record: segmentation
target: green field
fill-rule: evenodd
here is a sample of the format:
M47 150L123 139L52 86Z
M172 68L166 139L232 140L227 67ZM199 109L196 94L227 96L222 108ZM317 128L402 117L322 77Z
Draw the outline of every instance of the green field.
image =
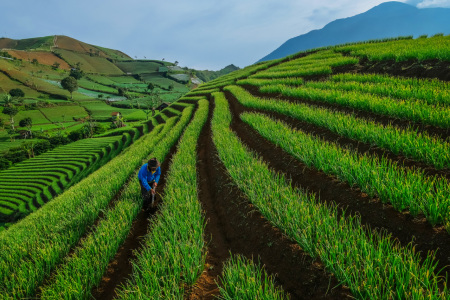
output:
M78 53L62 49L58 49L58 51L62 56L69 64L73 66L80 62L83 70L88 73L113 74L118 74L118 75L123 73L118 67L109 61L105 58L99 57L93 57L86 54Z
M212 80L191 91L158 74L146 72L155 61L117 62L125 73L142 74L143 83L132 76L103 76L98 72L80 81L85 88L107 91L114 86L129 87L128 95L136 98L113 102L92 98L63 105L19 112L17 119L29 115L37 122L66 122L67 128L61 135L87 125L73 120L89 115L104 127L109 126L112 112L120 112L128 122L125 126L97 133L94 138L82 139L18 163L0 172L0 213L5 227L0 235L0 298L85 299L114 297L118 299L284 299L450 299L448 255L450 251L450 101L448 71L450 35L429 38L381 40L308 50L284 58L255 64ZM137 174L143 163L155 157L160 161L162 176L156 188L154 206L143 199ZM161 84L157 88L162 99L173 104L147 119L143 110L135 107L145 104L150 96L145 90L148 81ZM9 139L4 131L0 131L0 148ZM42 124L51 133L60 124ZM165 90L172 83L175 91ZM110 282L121 282L110 288Z
M122 62L117 62L116 65L119 68L125 73L136 74L149 73L154 72L158 72L159 67L164 66L164 64L158 62L152 61L126 61Z

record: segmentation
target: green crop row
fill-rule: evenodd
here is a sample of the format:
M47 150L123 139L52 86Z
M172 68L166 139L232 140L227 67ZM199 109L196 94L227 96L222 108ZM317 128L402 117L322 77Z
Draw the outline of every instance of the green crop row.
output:
M268 72L277 72L289 70L295 70L301 67L322 66L328 66L332 64L336 64L338 65L343 62L347 61L342 55L331 50L321 51L314 53L308 55L297 59L290 59L282 63L270 68L265 71ZM351 59L354 61L354 58Z
M280 290L276 288L274 282L274 278L268 275L263 268L256 264L251 260L249 260L240 255L236 255L231 257L224 265L224 269L222 275L220 291L220 299L229 300L239 299L242 300L251 300L255 299L262 300L274 300L291 299Z
M373 112L378 114L390 116L445 128L450 128L450 108L444 107L435 107L430 105L424 104L420 101L415 101L393 100L387 97L382 97L374 95L361 93L354 91L325 90L311 87L291 87L284 85L268 85L260 88L260 92L271 93L279 93L286 96L315 101L341 105L357 109Z
M176 101L179 101L177 102L182 101L197 101L202 99L206 99L205 98L204 96L191 96L188 94L185 95Z
M405 105L409 105L421 109L421 107L429 107L446 111L449 117L450 115L450 108L435 100L432 93L429 94L431 101L414 98L414 91L409 90L407 91L403 90L399 87L391 86L388 84L383 84L383 85L352 82L344 82L326 81L314 82L310 81L302 85L306 88L311 88L325 90L329 90L347 92L354 92L366 95L374 95L378 97L385 97L386 100L391 101L398 101ZM433 93L438 94L441 92L437 90ZM396 96L402 96L401 98L395 97Z
M282 78L293 77L304 76L327 75L332 74L332 70L331 66L317 66L311 65L311 66L299 68L294 70L281 71L277 72L261 72L251 76L250 79L258 78L256 79L278 78Z
M436 263L431 255L422 262L412 246L402 247L388 235L367 230L362 226L358 217L338 217L338 209L330 204L321 204L316 200L315 196L293 188L284 176L271 171L265 163L253 153L246 149L229 127L231 122L231 116L226 99L221 92L214 95L216 105L212 122L213 140L219 156L235 183L270 222L281 229L288 237L295 241L306 251L314 257L319 257L329 271L334 273L339 280L350 288L356 298L363 299L446 299L449 295L445 281L435 273ZM444 289L438 288L441 283Z
M92 144L89 140L83 140L60 147L36 157L17 164L9 169L0 172L0 203L6 206L14 203L2 201L4 197L16 196L19 210L14 210L8 215L1 216L0 221L5 222L6 221L10 222L29 213L38 209L33 203L34 200L42 206L46 201L52 198L54 193L61 193L63 189L75 183L108 161L119 153L128 144L123 142L122 137L95 138L96 144ZM24 195L22 192L32 186L36 187L33 193ZM49 175L55 175L48 181L39 181L39 179L49 179ZM7 188L11 190L8 191L1 191Z
M450 216L450 183L444 178L426 176L422 170L401 168L396 163L384 158L380 159L366 154L362 155L348 149L344 149L334 143L325 142L318 138L307 134L299 130L293 130L281 121L275 121L266 116L258 114L245 114L241 115L242 120L250 125L263 136L309 166L313 166L327 174L336 175L339 179L347 182L352 186L356 184L371 197L378 195L381 201L391 203L395 209L400 210L409 209L412 215L417 216L420 212L424 213L430 223L434 225L448 221Z
M359 60L353 57L345 57L338 53L331 51L325 51L316 53L280 64L261 72L254 74L249 78L283 78L300 76L323 75L327 75L332 74L332 67L335 67L357 63Z
M348 73L346 74L337 74L332 76L330 80L339 84L337 87L344 90L357 90L363 92L376 94L384 96L405 99L413 98L423 100L429 104L450 104L450 83L436 79L426 79L412 78L396 77L387 75L373 74L354 74Z
M208 94L219 91L219 88L212 88L210 89L198 89L200 90L195 89L186 94L185 96L194 96L204 94Z
M275 85L279 84L280 85L297 86L302 85L304 82L303 78L299 77L290 77L288 78L284 78L264 79L250 78L244 79L237 81L238 86L239 85L250 85L259 87L264 86L271 85Z
M305 104L294 104L286 101L271 99L266 99L255 97L241 87L235 86L229 86L224 89L230 91L238 100L242 104L247 107L267 110L276 112L319 126L324 127L340 135L353 139L381 147L391 151L396 155L401 154L411 157L417 160L431 164L438 169L446 168L450 168L450 144L443 140L431 136L426 133L420 133L412 129L403 129L390 125L382 125L372 121L358 118L344 113L323 108L312 107Z
M129 147L120 155L79 183L75 185L31 215L15 224L5 231L0 233L0 293L7 295L28 295L33 294L36 287L40 282L61 260L78 241L88 228L97 218L101 210L105 208L113 197L121 188L135 169L141 165L143 159L149 155L154 147L172 128L177 118L173 117L166 124L161 132L161 126L156 127L151 133L145 136Z
M450 61L450 36L437 36L429 38L410 39L395 41L390 41L385 43L361 44L350 45L336 48L336 51L348 52L352 55L367 58L374 61L391 60L400 61L415 60L422 61L430 59L435 59L447 61Z
M195 92L204 91L210 90L222 87L234 83L234 80L232 79L223 79L225 80L216 81L207 83L202 85L195 89Z
M206 122L208 114L208 102L200 99L198 110L193 120L184 133L172 162L168 175L164 192L163 202L158 216L152 220L149 227L150 233L144 238L144 246L133 264L133 276L119 291L119 299L183 299L184 293L184 286L192 286L204 267L204 244L203 235L205 223L197 193L197 174L196 170L197 156L196 145L202 128Z
M136 171L132 177L133 178L126 187L115 205L105 213L105 217L99 222L94 230L87 237L83 239L80 245L75 249L74 254L66 258L47 285L42 288L41 299L91 299L90 293L92 288L99 283L109 262L114 256L120 246L126 238L131 228L133 220L135 219L142 205L142 200L140 192L140 187ZM180 121L155 147L149 157L157 157L160 161L164 161L169 151L179 138L190 119L192 108L184 111Z

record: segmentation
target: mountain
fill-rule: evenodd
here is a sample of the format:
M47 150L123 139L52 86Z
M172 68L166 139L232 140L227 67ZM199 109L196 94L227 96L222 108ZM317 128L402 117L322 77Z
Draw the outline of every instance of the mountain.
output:
M336 20L328 24L320 30L313 30L308 33L290 39L270 54L258 61L265 61L280 58L303 50L352 42L392 37L412 35L415 37L426 34L431 35L438 33L450 34L450 8L429 8L419 9L413 6L399 2L385 2L375 7L364 13L352 17Z
M0 49L5 48L15 50L25 50L56 51L57 49L66 50L88 55L112 59L130 59L132 58L120 51L97 46L88 44L67 36L59 35L49 36L17 40L6 38L0 38Z
M196 73L197 77L201 79L202 81L206 82L214 79L232 72L240 69L240 68L232 64L231 64L218 71L212 71L208 70L196 71Z

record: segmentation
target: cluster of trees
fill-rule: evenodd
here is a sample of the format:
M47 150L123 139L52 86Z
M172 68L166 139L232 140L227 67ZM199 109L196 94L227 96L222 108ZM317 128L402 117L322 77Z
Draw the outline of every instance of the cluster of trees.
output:
M6 169L10 167L11 165L43 153L56 147L62 145L72 142L68 137L58 136L48 138L44 138L38 141L31 141L24 143L20 146L11 148L3 154L0 158L0 170Z

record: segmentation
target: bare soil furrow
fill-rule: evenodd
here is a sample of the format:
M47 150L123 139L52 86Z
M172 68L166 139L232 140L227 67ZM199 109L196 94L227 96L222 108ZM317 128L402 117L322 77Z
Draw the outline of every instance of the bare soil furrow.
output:
M187 299L213 299L218 293L218 288L215 282L220 282L219 277L222 272L223 262L229 257L230 253L239 254L258 260L265 265L266 270L276 278L276 284L280 286L291 295L291 299L350 299L351 295L348 289L339 285L337 280L330 274L325 272L323 265L319 262L314 260L295 243L284 236L281 231L271 225L245 197L236 186L228 175L224 166L218 157L212 138L210 123L212 106L211 104L209 121L206 125L200 137L198 151L199 197L207 219L206 232L206 238L209 243L207 251L206 266L195 287L185 295Z
M259 87L248 85L242 86L254 96L264 98L270 98L280 100L288 101L292 103L301 103L313 106L337 111L349 114L352 114L359 118L370 120L383 125L387 125L391 124L400 128L412 128L420 132L425 132L431 135L433 135L444 140L450 140L450 129L446 129L428 125L421 124L406 120L379 114L367 111L360 110L335 104L324 102L284 96L280 94L263 93L259 91Z
M136 259L136 255L142 248L142 243L145 236L147 234L151 218L157 214L158 209L161 199L161 195L163 195L166 182L165 175L166 174L173 156L175 154L178 142L171 148L169 153L161 164L162 173L160 179L157 190L159 196L155 197L155 204L154 208L148 209L141 209L133 223L127 238L117 252L114 258L109 264L105 273L99 285L92 290L93 299L113 299L116 295L116 288L125 283L132 273L132 260Z
M380 158L386 158L396 163L400 166L410 169L413 168L422 170L429 176L441 176L450 179L450 169L446 168L446 169L437 170L434 166L423 162L419 162L411 158L401 155L397 155L390 151L373 145L342 136L326 128L322 127L284 115L283 114L259 109L247 108L242 106L242 110L262 113L269 115L286 123L295 128L301 128L301 130L305 132L321 138L326 141L332 142L337 144L344 148L348 148L357 151L358 153L371 155ZM239 102L230 92L226 92L227 98L232 101Z
M231 126L244 144L261 156L270 167L291 179L294 186L305 189L319 196L320 201L329 203L334 202L346 210L347 215L357 214L361 216L362 224L371 228L385 230L390 233L404 245L413 241L416 246L416 251L420 251L422 258L426 257L429 251L435 252L438 263L437 269L443 269L444 274L449 272L450 256L450 236L443 227L432 227L424 217L413 217L407 212L398 212L391 205L382 203L379 199L369 198L367 194L363 193L357 188L353 188L337 179L313 168L308 167L295 158L262 137L253 129L239 118L240 114L247 110L235 99L229 97L233 120Z

